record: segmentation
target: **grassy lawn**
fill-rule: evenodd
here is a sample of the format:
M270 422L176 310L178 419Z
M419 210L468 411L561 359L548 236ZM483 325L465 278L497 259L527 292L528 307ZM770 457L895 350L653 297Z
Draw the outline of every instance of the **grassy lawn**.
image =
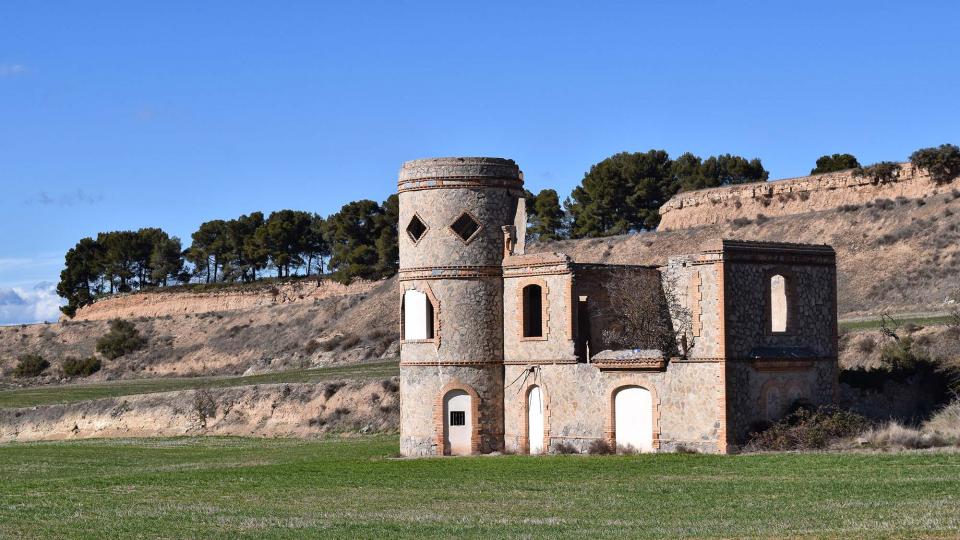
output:
M30 406L81 401L100 398L202 388L239 386L261 384L311 382L340 379L363 380L386 378L399 374L398 362L393 361L333 367L282 371L248 376L161 378L122 380L97 383L79 383L63 385L53 385L0 391L0 408L26 407Z
M389 459L398 450L396 437L313 440L204 438L118 440L0 445L0 536L22 538L184 537L253 538L451 536L618 537L955 537L960 529L960 454L915 454L869 455L841 454L710 456L673 454L605 457L571 456L533 457L517 456L405 460Z
M939 315L937 316L915 316L895 317L897 321L902 324L910 323L919 326L940 326L949 324L954 321L951 315ZM838 324L841 329L848 330L870 330L879 329L881 325L880 317L875 319L865 319L841 320Z

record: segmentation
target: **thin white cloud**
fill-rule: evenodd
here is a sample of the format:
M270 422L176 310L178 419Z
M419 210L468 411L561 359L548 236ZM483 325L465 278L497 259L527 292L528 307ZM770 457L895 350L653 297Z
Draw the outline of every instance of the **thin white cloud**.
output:
M0 287L0 325L23 324L58 320L60 314L59 307L65 302L55 293L55 285L51 282L41 282L31 288L17 287L6 289Z
M0 64L0 77L12 77L20 75L26 72L27 70L25 66L21 64Z
M36 194L25 201L28 205L32 205L36 204L45 206L56 205L63 207L70 207L80 205L93 205L103 201L104 197L101 193L90 194L81 189L60 194L51 194L45 191L41 191Z

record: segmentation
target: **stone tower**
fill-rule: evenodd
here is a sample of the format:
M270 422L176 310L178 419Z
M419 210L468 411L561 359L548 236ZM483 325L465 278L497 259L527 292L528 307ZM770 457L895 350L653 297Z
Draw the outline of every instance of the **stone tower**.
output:
M506 249L512 249L519 228L525 225L522 206L522 174L513 160L494 158L435 158L404 162L399 175L399 282L402 290L401 319L401 453L410 456L475 453L502 450L504 425L503 310L502 264Z

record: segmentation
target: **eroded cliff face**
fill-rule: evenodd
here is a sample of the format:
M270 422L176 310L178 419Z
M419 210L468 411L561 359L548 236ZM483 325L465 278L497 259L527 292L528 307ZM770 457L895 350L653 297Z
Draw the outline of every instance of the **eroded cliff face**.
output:
M232 311L299 302L309 302L342 296L364 294L373 289L377 282L359 280L347 285L327 280L319 282L312 280L298 281L258 287L235 287L217 291L199 292L188 290L176 290L169 292L161 290L144 293L121 294L104 298L79 310L73 320L79 321L94 320L106 320L116 318L156 317Z
M856 177L852 170L776 181L738 185L681 193L673 197L660 208L661 220L658 231L667 231L719 224L737 219L756 219L759 214L768 218L834 209L849 205L861 205L880 199L916 199L951 190L951 185L937 186L925 172L913 168L908 162L900 165L899 181L876 185L869 177Z
M199 435L224 435L270 437L302 437L319 436L329 432L396 432L399 421L398 378L372 382L332 382L324 384L279 384L147 394L95 400L69 404L41 406L19 409L0 409L0 443L109 437L145 437Z

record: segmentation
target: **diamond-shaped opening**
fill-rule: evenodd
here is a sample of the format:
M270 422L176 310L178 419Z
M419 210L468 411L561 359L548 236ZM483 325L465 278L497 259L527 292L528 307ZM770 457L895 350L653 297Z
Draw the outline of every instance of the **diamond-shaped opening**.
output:
M470 240L480 229L480 225L473 217L466 213L460 215L457 219L451 226L452 230L465 242Z
M407 232L413 241L417 242L423 237L427 230L427 227L419 217L415 215L410 221L406 229Z

